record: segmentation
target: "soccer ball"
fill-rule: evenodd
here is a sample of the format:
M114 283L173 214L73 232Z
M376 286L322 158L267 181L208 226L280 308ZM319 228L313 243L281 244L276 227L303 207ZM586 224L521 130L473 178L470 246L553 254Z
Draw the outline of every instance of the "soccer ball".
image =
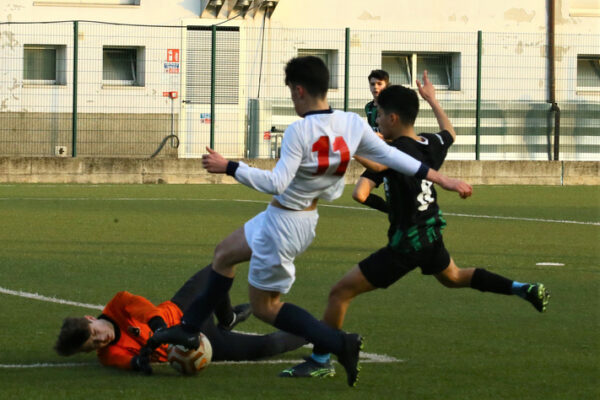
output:
M168 361L173 368L184 375L193 375L201 371L207 367L211 360L212 356L212 347L210 342L204 334L199 333L200 345L197 349L188 349L180 345L169 345L167 352L167 357Z

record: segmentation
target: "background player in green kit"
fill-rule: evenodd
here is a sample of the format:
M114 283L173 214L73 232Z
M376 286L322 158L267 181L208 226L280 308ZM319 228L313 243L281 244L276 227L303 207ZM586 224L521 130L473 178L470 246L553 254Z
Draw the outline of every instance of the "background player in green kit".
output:
M363 164L367 163L371 170L362 175L378 185L384 182L390 225L388 232L388 244L357 264L331 290L323 320L329 325L338 329L342 327L347 309L352 299L362 293L389 286L419 266L423 274L435 276L440 283L449 288L470 287L481 291L509 295L517 295L528 301L540 312L545 312L550 294L543 285L516 282L481 268L459 269L444 246L442 231L446 224L437 203L437 195L432 183L427 180L404 175L391 170L382 165L362 160ZM424 133L417 135L413 126L420 106L415 90L396 85L388 87L379 94L378 119L380 131L389 144L436 169L440 168L456 135L452 125L435 97L435 90L425 71L422 84L417 80L420 95L430 104L442 131L434 134ZM282 372L280 376L303 377L332 376L336 373L326 353L315 347L313 354L304 362Z
M377 100L379 93L389 85L389 74L384 70L372 70L368 76L369 86L370 91L374 99L365 105L365 113L369 124L377 134L378 136L382 137L378 127L377 118ZM353 199L367 206L387 213L388 209L387 205L384 199L370 192L374 189L374 182L367 178L361 175L356 184L352 195ZM354 156L360 163L362 158Z
M389 74L383 70L380 69L376 70L372 70L368 76L369 86L370 91L373 97L373 100L368 102L365 106L365 112L367 119L367 121L374 131L378 132L377 113L377 107L378 105L377 100L379 93L389 85Z

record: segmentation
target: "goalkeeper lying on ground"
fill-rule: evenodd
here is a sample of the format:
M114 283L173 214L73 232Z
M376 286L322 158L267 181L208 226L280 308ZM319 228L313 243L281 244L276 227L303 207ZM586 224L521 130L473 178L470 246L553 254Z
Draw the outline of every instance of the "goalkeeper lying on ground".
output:
M139 357L140 350L152 334L159 329L179 324L183 311L204 287L211 268L210 265L190 278L175 294L171 299L156 306L143 297L124 291L117 293L104 308L102 314L97 318L90 316L74 318L70 317L64 320L55 348L58 354L67 356L80 352L97 351L98 358L103 365L139 371L150 374L153 369ZM253 360L271 356L296 349L306 343L304 339L282 331L278 331L267 335L257 335L231 332L232 327L250 317L251 312L249 304L243 304L232 308L228 295L214 311L219 322L217 326L211 316L203 325L201 330L211 343L213 351L212 360ZM163 345L155 350L151 357L151 362L167 362L167 346Z

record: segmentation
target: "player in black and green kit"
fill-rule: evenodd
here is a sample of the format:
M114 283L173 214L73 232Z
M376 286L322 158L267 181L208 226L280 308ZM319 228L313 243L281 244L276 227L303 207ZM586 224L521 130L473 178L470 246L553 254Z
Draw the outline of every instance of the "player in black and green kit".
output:
M369 124L378 135L383 138L379 130L377 119L377 100L379 93L389 85L389 75L385 70L377 69L371 71L368 77L370 91L374 99L365 105L365 113ZM360 203L383 212L388 212L388 207L384 199L376 195L371 193L374 186L373 182L366 177L362 176L358 180L352 194L353 199Z
M370 91L374 99L365 105L365 112L369 125L378 133L377 112L377 107L378 105L377 100L379 93L389 85L389 74L384 70L379 69L375 70L372 70L368 76L369 86Z
M444 286L452 288L470 287L481 291L509 295L517 295L527 300L540 312L545 312L550 294L543 285L516 282L481 268L458 268L445 248L441 232L446 224L438 205L436 191L430 181L406 176L361 158L360 162L372 169L362 175L376 186L383 183L386 193L390 226L388 230L388 244L358 263L331 290L323 320L332 327L341 329L347 309L352 299L362 293L389 286L417 267L425 274L435 276ZM398 85L388 87L379 94L378 119L380 130L386 140L393 146L436 169L441 167L449 148L455 140L455 130L435 97L435 90L424 71L423 84L417 81L419 92L432 108L441 130L434 134L415 134L414 125L420 104L415 91ZM313 354L304 362L282 372L281 376L300 377L333 376L335 371L327 355L315 348Z

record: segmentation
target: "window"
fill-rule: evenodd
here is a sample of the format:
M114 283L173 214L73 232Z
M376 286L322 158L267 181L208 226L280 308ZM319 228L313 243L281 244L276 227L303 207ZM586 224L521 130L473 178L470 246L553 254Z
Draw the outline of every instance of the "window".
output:
M382 69L386 70L390 76L390 82L416 88L416 80L422 78L423 71L427 69L429 78L436 88L452 90L460 90L460 81L458 75L460 68L460 55L457 53L407 53L385 52L382 55Z
M57 5L55 6L74 5L103 6L105 5L110 6L117 5L140 5L141 0L35 0L33 5Z
M586 55L578 55L577 62L577 90L587 90L591 89L598 90L600 89L600 56L596 55L592 56Z
M338 50L316 49L298 49L298 56L315 56L321 59L326 65L330 72L330 76L329 89L338 89Z
M187 26L187 46L186 55L187 59L186 80L186 97L185 102L191 104L210 104L211 98L211 48L212 34L210 26ZM238 104L240 87L239 83L240 57L240 36L239 27L225 27L217 26L216 31L215 104Z
M569 16L574 17L600 17L600 2L597 0L570 0L569 5Z
M104 85L131 86L144 86L143 75L143 58L144 48L108 47L103 47L103 61L102 80Z
M61 85L65 84L66 78L66 46L46 45L29 45L24 45L23 66L23 79L25 84L56 85Z

